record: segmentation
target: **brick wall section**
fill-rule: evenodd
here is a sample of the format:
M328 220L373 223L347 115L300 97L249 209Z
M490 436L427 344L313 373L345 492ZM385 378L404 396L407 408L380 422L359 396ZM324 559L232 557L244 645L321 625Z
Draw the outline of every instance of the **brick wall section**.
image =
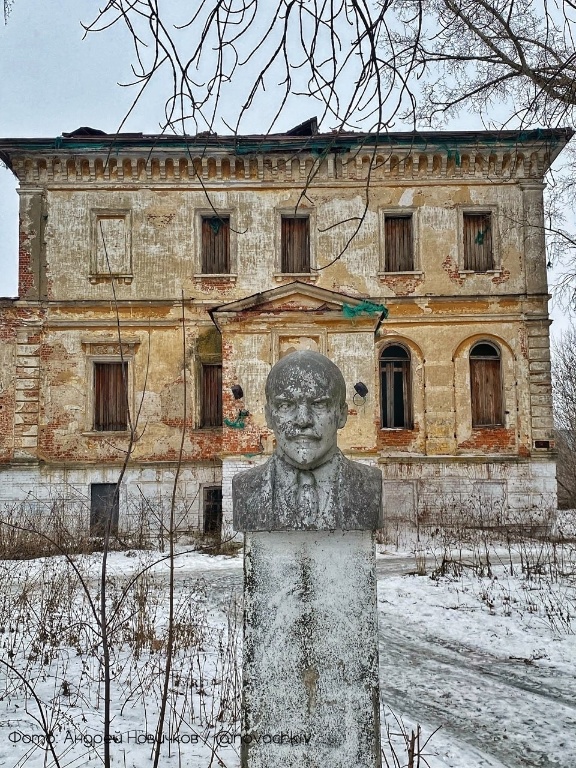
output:
M0 301L0 442L0 463L6 463L11 461L13 457L14 433L15 392L16 361L15 356L16 330L17 326L17 316L13 301Z
M31 242L35 233L30 234L24 230L22 219L20 219L19 250L19 266L18 289L19 297L23 299L28 298L30 294L34 294L35 284L34 275L32 269Z
M472 429L472 434L469 439L458 444L458 449L469 450L476 450L484 453L495 454L515 451L516 443L516 435L514 429L507 429L503 427L484 427Z
M380 424L376 421L377 435L377 449L382 450L391 449L405 451L418 451L422 447L418 445L419 429L417 426L413 429L380 429Z
M528 328L528 344L529 366L531 423L533 446L535 440L553 440L552 396L549 330L547 321L531 322Z
M17 376L15 386L15 397L16 403L14 419L14 452L15 458L26 459L33 459L37 458L39 419L40 387L40 360L41 338L39 329L32 330L21 329L17 330L16 363Z

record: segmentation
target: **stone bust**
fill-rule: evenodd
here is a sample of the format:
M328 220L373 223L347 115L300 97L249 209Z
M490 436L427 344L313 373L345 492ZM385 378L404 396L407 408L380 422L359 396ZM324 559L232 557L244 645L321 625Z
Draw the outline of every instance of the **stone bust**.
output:
M344 378L338 367L324 355L310 351L290 353L274 365L267 378L265 415L267 424L274 432L277 443L275 453L266 463L236 475L233 480L234 529L241 531L339 530L374 530L381 527L381 500L382 478L379 469L348 460L337 447L337 433L346 423L348 411Z

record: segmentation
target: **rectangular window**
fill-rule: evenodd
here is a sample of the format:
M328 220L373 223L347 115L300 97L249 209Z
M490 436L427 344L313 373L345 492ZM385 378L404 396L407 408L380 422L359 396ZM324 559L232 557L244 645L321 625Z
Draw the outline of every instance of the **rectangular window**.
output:
M129 210L107 210L93 209L91 213L92 228L91 265L90 273L92 278L108 278L115 276L128 278L132 276L131 239L131 215Z
M384 222L384 238L385 272L393 272L414 271L414 264L413 231L412 215L396 216L386 216Z
M201 234L201 273L206 274L230 274L230 219L226 216L202 217Z
M281 221L281 273L310 273L310 221L308 217L298 217L282 216Z
M125 431L128 427L128 362L94 362L94 431Z
M205 534L219 535L221 533L222 519L222 489L219 485L218 487L207 487L203 489L203 530Z
M201 427L217 427L222 426L222 364L202 364L201 387Z
M94 536L103 536L106 531L106 526L110 523L110 533L116 534L118 532L119 510L119 498L116 491L117 487L115 483L109 484L91 484L90 529L90 534Z
M483 272L494 269L494 263L491 213L463 213L464 269L479 272Z

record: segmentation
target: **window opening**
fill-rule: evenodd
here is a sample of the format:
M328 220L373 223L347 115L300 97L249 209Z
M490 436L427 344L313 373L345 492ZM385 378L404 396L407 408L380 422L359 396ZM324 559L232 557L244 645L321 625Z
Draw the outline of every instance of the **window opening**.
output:
M125 431L128 427L128 398L127 394L128 372L128 363L124 361L117 362L94 362L94 431Z
M409 352L401 345L390 345L382 351L380 361L381 399L381 422L382 428L402 428L411 429L410 357Z
M90 517L90 534L94 536L104 536L108 522L110 520L110 533L117 534L118 530L119 516L119 498L116 484L101 483L97 484L91 484L90 488L91 494Z
M310 223L308 217L294 217L282 216L281 223L281 273L305 273L310 271Z
M501 363L499 350L491 344L486 342L482 342L475 345L470 351L470 370L472 423L474 427L503 425L503 407L501 372Z

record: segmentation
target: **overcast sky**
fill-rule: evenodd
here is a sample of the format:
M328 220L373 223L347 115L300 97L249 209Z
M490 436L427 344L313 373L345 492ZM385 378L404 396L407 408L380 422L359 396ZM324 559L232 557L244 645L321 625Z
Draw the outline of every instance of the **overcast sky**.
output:
M118 82L128 82L131 76L132 50L127 35L120 26L104 33L89 35L84 41L81 21L90 22L97 6L94 0L59 0L53 3L42 0L15 0L7 26L0 22L0 137L53 137L86 125L110 132L116 131L131 103L133 91L118 86ZM0 168L0 296L12 296L17 294L17 216L18 204L15 179L10 172ZM123 130L158 133L165 93L160 81L130 117ZM317 113L314 105L303 100L290 108L289 123L278 128L286 129ZM262 123L258 125L258 115L254 115L246 127L251 133L265 130L267 115L262 115ZM552 306L552 315L560 321L555 323L557 330L566 325L565 313ZM472 128L468 114L465 125L451 126L455 128Z

